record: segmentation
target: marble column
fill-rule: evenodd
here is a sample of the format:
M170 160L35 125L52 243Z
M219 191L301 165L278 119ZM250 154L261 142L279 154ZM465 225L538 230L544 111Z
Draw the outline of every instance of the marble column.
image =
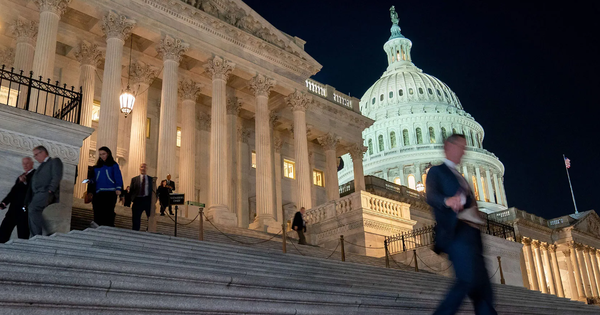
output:
M557 245L553 244L548 247L550 253L550 257L554 278L556 289L556 295L560 297L565 297L562 281L560 270L558 264L556 253Z
M309 165L308 154L307 129L306 124L306 111L313 100L303 92L296 91L285 98L286 103L289 105L293 113L294 150L295 154L297 191L296 192L296 206L298 210L302 207L308 210L312 208L311 186L311 170Z
M531 242L534 252L534 258L535 262L536 270L538 277L539 288L542 293L548 293L547 283L546 280L545 273L543 268L541 255L540 250L540 242L537 240L532 240L532 242Z
M578 262L577 255L576 244L572 242L568 243L570 251L570 258L574 274L576 284L577 292L576 297L580 300L585 300L586 296L580 268L580 264Z
M501 203L505 206L508 206L506 194L504 188L503 178L499 178L499 185L500 195L501 193L503 203Z
M498 177L496 173L493 173L494 188L495 188L494 190L496 194L496 203L501 205L504 204L500 190L499 184Z
M596 283L596 278L594 273L594 269L590 258L590 253L591 249L588 245L583 248L583 253L586 269L588 275L589 281L591 288L591 296L598 298L598 287Z
M34 0L33 2L40 8L40 16L37 41L35 47L32 69L35 78L42 77L44 81L48 79L53 79L54 66L56 51L58 30L59 20L64 13L72 0Z
M279 231L279 227L275 219L275 215L273 207L273 186L272 173L273 164L271 152L271 147L268 100L271 88L275 85L275 81L259 74L249 81L249 86L256 97L255 130L256 135L255 144L257 168L256 169L256 202L257 216L255 221L249 227L253 229L266 230L272 229L275 232Z
M486 197L484 193L483 184L482 180L479 166L476 166L475 169L476 177L476 181L478 188L479 191L478 196L479 194L479 200L483 202L486 202Z
M562 251L564 256L565 256L565 260L567 267L567 272L570 290L570 295L572 300L579 300L580 296L578 288L578 284L576 280L575 274L575 270L571 257L571 253L574 251L570 248L568 248Z
M494 194L494 186L492 186L492 180L491 173L489 169L486 169L486 180L488 188L486 191L489 197L490 198L488 198L491 203L496 203L495 197Z
M598 249L590 248L590 253L589 253L592 266L594 273L594 280L596 281L597 293L600 294L600 270L597 258L597 253Z
M549 291L550 289L550 294L557 295L556 290L553 268L550 262L551 261L550 256L548 251L550 246L547 242L542 242L540 248L541 246L542 254L542 259L543 265L548 283Z
M329 133L318 138L319 143L321 144L325 152L326 159L325 180L325 185L327 196L327 201L335 200L339 199L339 185L338 181L337 160L336 148L339 143L340 138L334 134Z
M96 44L92 44L86 41L82 41L79 45L74 53L76 58L80 63L80 72L79 83L82 88L82 98L80 124L87 127L92 127L92 117L95 89L96 68L103 55L101 51ZM91 137L87 137L83 142L79 156L79 162L77 168L77 176L74 189L74 198L81 198L86 190L86 185L81 182L87 178Z
M248 179L247 173L251 170L251 153L249 149L248 142L250 136L250 132L242 126L242 118L238 116L238 128L237 132L238 136L237 141L238 144L236 152L237 158L237 195L236 193L237 200L236 204L237 208L236 210L238 221L238 227L248 228L249 224Z
M584 254L585 247L581 244L577 244L576 247L577 257L579 265L579 268L581 276L584 289L585 296L591 298L592 296L590 281L585 259L585 252Z
M157 52L162 56L163 62L163 76L161 96L159 130L157 168L157 176L159 180L163 179L169 174L175 172L176 168L175 153L176 149L177 131L177 113L178 105L177 101L178 87L178 68L181 57L188 49L189 45L184 43L180 40L167 35L160 41Z
M121 80L122 66L123 46L126 39L130 36L132 28L136 25L134 21L128 20L125 16L117 14L113 12L109 12L106 16L103 17L102 28L107 38L107 42L106 53L102 83L102 92L96 148L107 146L116 155L117 150L120 108L120 104L119 99L121 91Z
M230 212L230 203L231 188L228 175L228 159L230 146L227 142L228 135L226 114L227 112L226 86L229 75L235 66L232 62L223 59L215 55L213 59L209 60L205 66L205 70L212 75L211 123L211 135L209 181L209 199L207 216L219 224L233 226L237 226L237 221L235 213Z
M400 185L406 185L406 181L404 173L404 166L402 165L400 166L399 167L399 171ZM336 162L336 179L338 179L337 174L337 159ZM335 188L338 189L338 197L339 195L339 188ZM338 185L339 187L339 182Z
M286 218L281 218L282 204L282 190L281 188L282 172L281 147L282 149L283 141L278 133L273 139L274 151L274 182L275 204L275 213L278 221L282 223Z
M231 187L229 191L229 196L227 204L231 212L236 213L237 218L237 179L238 181L237 172L237 152L238 143L237 139L238 133L237 128L238 118L241 107L241 101L236 97L227 98L226 112L227 112L226 120L227 128L227 137L226 142L228 147L227 152L227 176L228 186Z
M146 157L147 125L147 117L149 86L158 74L158 69L139 61L132 64L130 76L132 87L136 94L136 98L133 110L130 116L131 118L130 140L128 156L128 176L132 177L139 174L140 165L147 162ZM125 178L125 186L127 186L129 178Z
M11 34L16 37L15 57L13 66L16 72L22 70L24 75L28 76L30 71L32 70L35 47L35 40L38 30L38 23L34 21L23 20L21 19L16 19L11 24L9 29ZM23 99L27 99L24 96Z
M354 180L354 191L356 192L361 191L366 189L365 180L364 178L363 159L364 154L368 148L361 144L354 144L347 148L349 152L353 162Z
M208 114L200 113L198 118L199 122L200 131L199 133L200 137L199 141L201 150L196 152L200 155L199 165L200 173L199 179L201 177L199 201L202 203L208 204L209 196L210 156L209 157L210 152L209 152L211 141L210 137L211 125L211 116Z
M527 265L529 272L529 281L531 285L530 289L535 290L539 290L539 283L537 275L537 270L533 255L532 248L532 243L531 239L526 237L522 237L523 250L527 261Z
M179 95L182 102L182 114L180 158L179 169L179 185L178 192L185 194L185 201L193 201L197 202L195 185L196 173L195 171L196 167L195 161L196 155L196 100L200 93L201 85L190 79L184 79L179 84Z
M274 217L277 222L281 227L281 216L279 212L278 203L277 204L278 196L281 200L281 190L278 191L278 187L281 188L277 184L278 179L276 178L278 173L281 175L281 170L282 164L277 162L275 159L276 155L275 148L276 143L275 126L279 118L275 111L271 111L269 118L269 127L271 143L271 154L273 161L271 173L272 173L272 183L274 200L273 201ZM279 181L281 180L279 177Z
M466 165L463 165L462 167L463 171L463 175L465 179L467 182L468 183L472 182L471 181L469 176L468 169Z

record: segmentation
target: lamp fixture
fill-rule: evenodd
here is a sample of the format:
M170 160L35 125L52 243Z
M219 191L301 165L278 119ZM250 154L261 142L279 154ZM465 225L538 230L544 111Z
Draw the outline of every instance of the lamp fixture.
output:
M132 49L133 40L133 36L131 36L129 65L127 87L125 90L120 96L119 101L120 99L120 111L125 114L125 118L132 112L135 101L135 97L131 91L129 82L130 82L131 69Z

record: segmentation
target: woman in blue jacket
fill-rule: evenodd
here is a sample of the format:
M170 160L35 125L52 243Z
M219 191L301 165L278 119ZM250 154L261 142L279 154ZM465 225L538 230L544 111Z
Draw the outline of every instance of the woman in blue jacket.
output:
M94 222L99 225L114 226L115 217L116 215L114 210L118 196L120 195L123 188L123 184L122 175L119 166L114 159L109 148L102 147L98 150L99 158L94 168L94 181L96 190L92 201L94 218Z

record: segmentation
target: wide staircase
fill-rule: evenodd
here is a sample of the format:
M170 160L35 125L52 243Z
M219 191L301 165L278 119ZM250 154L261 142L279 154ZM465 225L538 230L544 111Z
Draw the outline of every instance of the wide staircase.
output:
M121 228L100 227L95 229L74 230L67 234L39 237L28 240L15 240L0 246L0 314L265 314L431 314L453 280L433 274L378 267L368 264L305 256L292 253L285 254L267 247L235 245L218 240L218 230L214 235L207 229L205 241L130 230ZM596 307L521 288L503 285L494 285L497 311L502 314L599 314L600 310ZM470 303L464 303L461 314L473 314L473 309ZM248 242L264 239L247 235L242 239ZM326 253L332 251L302 246L300 250L322 250Z

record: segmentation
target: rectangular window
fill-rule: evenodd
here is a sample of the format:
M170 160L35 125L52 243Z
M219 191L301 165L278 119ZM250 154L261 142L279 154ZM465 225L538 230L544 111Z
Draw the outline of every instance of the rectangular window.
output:
M257 166L256 161L256 152L254 151L252 151L251 158L252 168L255 168L255 170Z
M292 179L295 179L295 162L294 162L290 160L284 159L284 163L283 167L284 177Z
M96 101L94 101L92 112L92 121L97 122L99 121L100 107L100 103Z
M324 187L324 174L322 171L314 169L313 172L313 184L317 186Z
M151 119L149 118L147 118L146 125L146 138L150 138L151 123Z
M181 147L181 128L179 127L177 127L177 138L176 143L177 147Z
M13 89L9 89L8 87L2 86L0 89L0 104L4 104L8 105L12 107L16 107L17 105L17 99L19 92L19 90Z

